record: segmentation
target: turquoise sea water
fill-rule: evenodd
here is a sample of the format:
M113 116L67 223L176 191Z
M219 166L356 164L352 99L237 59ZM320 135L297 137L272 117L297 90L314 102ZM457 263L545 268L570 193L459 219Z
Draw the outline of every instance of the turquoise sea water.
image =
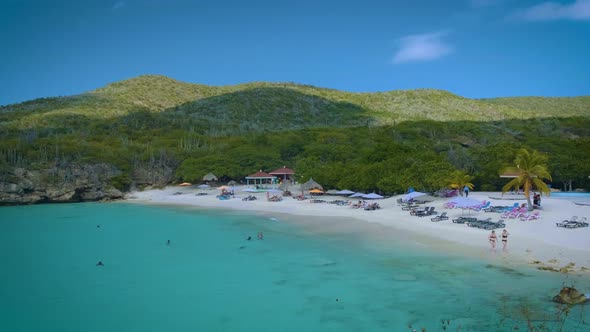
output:
M145 206L121 203L109 203L0 207L0 331L366 331L412 331L408 326L429 331L442 331L442 320L451 322L446 331L513 331L515 326L525 332L527 321L533 324L560 325L553 315L557 307L548 300L565 282L585 291L590 291L589 279L548 273L526 268L507 267L500 259L484 260L434 252L405 234L391 229L344 220L297 220L293 217L250 215L233 212L218 212L185 208ZM581 321L590 317L589 306L577 306L570 311L565 331L590 331L590 324ZM257 232L264 232L263 240L256 239ZM105 266L95 266L101 260Z

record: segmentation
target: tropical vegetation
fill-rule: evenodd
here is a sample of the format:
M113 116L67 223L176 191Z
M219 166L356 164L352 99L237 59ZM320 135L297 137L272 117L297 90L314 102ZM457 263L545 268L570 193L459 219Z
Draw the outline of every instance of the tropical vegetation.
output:
M502 188L502 192L504 193L512 189L518 190L523 189L527 202L528 210L534 209L530 199L530 192L535 189L548 195L550 194L550 189L543 180L551 181L552 178L548 171L547 162L548 157L536 151L530 151L524 148L519 150L514 161L515 166L509 166L503 169L502 173L514 174L516 177L511 180Z
M110 181L119 188L186 181L197 182L207 173L212 172L221 178L239 180L261 169L269 171L285 165L295 169L299 180L312 177L326 187L389 193L403 192L410 186L423 191L430 191L461 182L470 183L478 190L498 190L506 184L497 171L512 164L519 149L536 150L547 156L546 166L553 176L551 186L572 189L590 187L590 98L518 98L475 100L436 90L416 90L373 93L354 93L290 83L253 83L221 87L184 83L160 76L140 76L76 96L39 99L0 107L0 183L13 181L14 169L51 169L73 164L108 163L122 172ZM448 181L457 174L469 175L474 178L453 181Z

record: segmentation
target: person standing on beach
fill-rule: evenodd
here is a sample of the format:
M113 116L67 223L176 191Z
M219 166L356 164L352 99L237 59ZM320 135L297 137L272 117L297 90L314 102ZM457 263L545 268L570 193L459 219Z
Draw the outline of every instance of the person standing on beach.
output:
M509 237L510 233L505 229L503 229L502 233L501 237L502 236L503 251L506 251L508 235Z
M464 186L463 190L465 194L466 197L468 197L469 193L469 188L466 184L466 186Z
M488 238L492 251L495 251L496 245L497 235L496 237L495 230L492 230Z

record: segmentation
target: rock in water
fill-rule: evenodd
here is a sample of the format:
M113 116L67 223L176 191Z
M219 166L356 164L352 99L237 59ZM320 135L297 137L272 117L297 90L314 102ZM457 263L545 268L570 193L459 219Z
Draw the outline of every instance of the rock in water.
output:
M583 303L587 301L587 297L576 289L572 287L564 287L560 290L559 294L553 297L553 301L558 303L574 305L572 304L579 304Z

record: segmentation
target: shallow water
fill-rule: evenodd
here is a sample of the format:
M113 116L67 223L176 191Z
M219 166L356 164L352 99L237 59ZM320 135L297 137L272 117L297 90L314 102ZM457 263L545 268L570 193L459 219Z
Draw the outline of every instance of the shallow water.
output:
M0 250L2 257L0 279L0 331L385 331L412 331L408 327L438 331L450 321L447 331L510 331L516 326L525 332L527 321L537 324L561 324L553 318L557 307L548 300L565 282L585 291L590 290L589 280L503 264L501 259L489 260L438 253L406 233L348 220L318 220L279 216L247 215L234 212L217 212L187 208L91 203L0 208ZM570 311L567 331L588 331L590 326L580 320L590 314L588 307L578 306ZM263 232L263 240L257 240L257 232ZM105 262L103 267L94 265L99 261Z

